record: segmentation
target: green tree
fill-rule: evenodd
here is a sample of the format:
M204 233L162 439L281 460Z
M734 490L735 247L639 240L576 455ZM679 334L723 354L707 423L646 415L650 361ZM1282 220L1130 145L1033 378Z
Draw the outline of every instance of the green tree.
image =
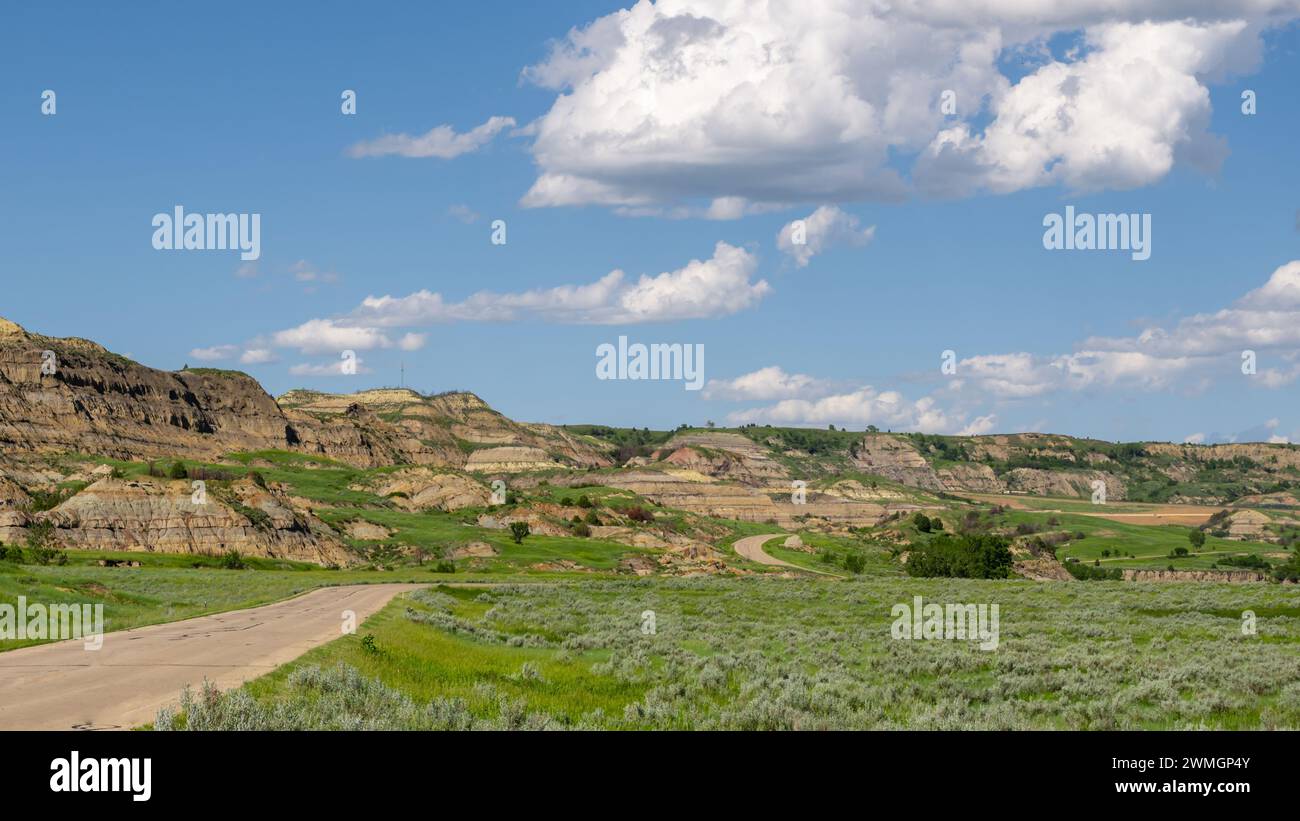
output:
M1188 537L1190 542L1193 547L1199 549L1206 543L1206 536L1203 531L1196 529L1189 532Z
M931 532L932 524L930 518L923 513L918 511L912 518L912 522L920 532L927 533Z
M33 562L40 565L58 564L63 565L67 563L67 554L59 550L53 524L47 521L42 521L29 525L26 540L27 550Z
M510 529L513 539L516 544L521 544L525 537L530 536L530 525L526 522L511 522Z
M965 534L958 536L944 534L935 537L928 544L912 546L905 569L908 575L919 577L946 577L1000 579L1009 577L1012 561L1008 541L1003 537L986 534Z

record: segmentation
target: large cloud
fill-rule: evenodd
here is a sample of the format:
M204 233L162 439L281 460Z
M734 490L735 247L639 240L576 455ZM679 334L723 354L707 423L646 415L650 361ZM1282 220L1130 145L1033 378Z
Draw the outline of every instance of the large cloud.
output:
M783 204L898 198L910 188L890 156L919 157L914 177L923 191L945 195L1062 183L1080 189L1139 186L1162 177L1179 157L1206 167L1222 156L1222 146L1204 131L1210 114L1206 83L1255 66L1261 26L1296 15L1300 0L1157 2L1153 0L1008 0L871 3L854 0L739 2L724 0L645 0L569 33L526 78L561 92L548 112L528 126L540 174L522 201L527 206L605 204L644 214L702 201L714 203L710 213L746 214L746 203ZM1046 56L1015 83L1000 69L1000 58L1026 47ZM1053 58L1043 43L1060 32L1080 38L1079 48ZM938 104L946 91L953 92L957 111L945 113Z
M978 188L1003 193L1057 182L1077 191L1132 188L1157 181L1170 171L1179 155L1205 170L1215 170L1226 149L1206 131L1212 109L1202 77L1231 65L1242 70L1249 68L1254 53L1242 46L1258 40L1244 20L1203 25L1182 22L1102 25L1086 32L1087 55L1071 63L1052 61L1017 83L993 101L994 119L980 135L964 122L942 130L932 141L918 163L915 176L923 189L936 194L967 194Z

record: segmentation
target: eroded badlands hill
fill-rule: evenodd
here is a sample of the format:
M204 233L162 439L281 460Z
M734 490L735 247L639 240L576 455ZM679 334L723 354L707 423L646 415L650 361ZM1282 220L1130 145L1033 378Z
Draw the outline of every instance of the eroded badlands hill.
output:
M658 431L587 426L569 428L512 421L468 391L428 396L406 389L375 389L347 395L295 390L273 399L247 374L209 369L162 371L141 365L85 339L44 337L0 319L0 543L25 544L44 532L61 548L206 554L239 553L328 564L385 563L419 556L478 563L536 561L528 567L588 571L594 566L628 568L630 572L747 572L730 563L724 540L759 525L846 540L907 541L907 522L918 512L945 513L955 527L983 508L1019 505L1017 495L1087 500L1102 486L1107 500L1206 505L1193 517L1213 538L1290 545L1300 530L1300 447L1270 444L1198 446L1161 443L1120 444L1037 433L972 437L763 427ZM539 547L513 548L505 532L515 523L528 523ZM195 500L194 480L207 483L207 499Z
M497 462L601 467L610 463L600 446L545 425L523 425L506 419L473 394L455 393L427 398L413 391L370 391L348 397L296 391L276 402L252 377L233 371L194 369L171 372L146 367L85 339L43 337L0 318L0 446L6 453L75 452L125 459L184 457L214 459L231 452L284 450L326 457L360 467L406 464L463 467L472 461L493 470Z

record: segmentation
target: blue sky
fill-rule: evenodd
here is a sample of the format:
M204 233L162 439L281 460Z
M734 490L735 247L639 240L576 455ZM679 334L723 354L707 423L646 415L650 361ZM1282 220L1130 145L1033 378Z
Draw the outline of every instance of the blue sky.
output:
M1067 20L987 15L936 41L934 65L856 37L845 43L814 13L793 33L702 0L676 0L616 18L620 3L314 4L309 12L233 2L207 14L150 3L115 9L74 2L6 9L0 35L0 234L5 246L0 314L42 334L88 336L155 368L205 365L245 369L275 394L301 386L341 392L399 382L426 392L469 388L515 419L667 427L706 420L979 432L1040 430L1123 440L1296 439L1300 301L1290 274L1240 304L1300 254L1300 175L1293 146L1300 121L1300 13L1282 1L1267 20L1228 8L1212 20L1163 20L1148 2L1128 17L1109 12ZM180 203L189 211L261 214L262 258L243 270L237 251L155 251L150 219ZM598 381L594 350L622 334L634 341L703 344L709 389L692 393L675 381ZM1081 212L1151 214L1152 258L1137 263L1121 252L1044 250L1042 219L1071 205ZM422 135L442 125L463 136L496 116L516 122L455 156L352 156L384 135ZM665 274L627 299L660 299L640 314L606 303L591 311L548 289L589 285L620 269L624 286ZM314 375L339 361L338 345L283 334L315 320L366 331L362 373ZM366 297L404 298L425 290L454 305L483 290L497 296L403 324L388 314L357 312ZM972 63L958 117L929 116L938 90L955 81L941 52L989 43L1003 45ZM822 249L801 268L777 240L782 228L824 206L834 221ZM918 17L868 21L894 40L930 36L945 22ZM775 69L742 52L760 36L787 37L791 60ZM1014 133L1018 114L1069 111L1058 135ZM740 273L714 258L718 243L741 250ZM1109 352L1070 381L1071 355ZM909 98L881 77L924 77ZM1259 374L1240 374L1240 349L1257 350ZM795 46L829 42L827 66ZM704 260L702 293L680 270ZM941 351L957 352L957 375L940 374ZM357 91L357 114L340 113L342 90ZM41 115L42 90L57 92L57 114ZM1156 351L1140 335L1153 326L1168 332ZM1242 89L1256 92L1257 114L1241 113ZM505 245L489 241L495 219L508 225ZM730 202L733 219L710 219L709 208ZM543 290L546 309L515 296ZM925 159L947 145L952 166ZM1045 161L1027 168L1022 155L1042 150ZM945 131L961 123L978 145Z

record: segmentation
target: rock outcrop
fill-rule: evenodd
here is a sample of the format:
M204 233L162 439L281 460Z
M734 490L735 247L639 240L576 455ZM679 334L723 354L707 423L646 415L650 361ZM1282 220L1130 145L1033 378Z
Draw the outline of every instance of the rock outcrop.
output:
M366 483L353 485L351 489L364 491L388 498L402 510L421 511L430 510L453 511L469 507L486 507L490 502L490 491L483 485L466 476L454 473L440 472L424 467L402 469L388 473L383 473Z
M931 490L943 490L944 486L930 464L907 439L887 434L867 434L852 453L852 464L864 472L880 476L910 486Z
M786 467L773 458L768 448L741 434L726 432L691 432L678 434L653 454L652 458L676 469L693 471L710 477L729 480L751 485L757 485L789 476Z
M111 551L181 553L217 555L233 550L248 556L301 560L325 564L344 564L353 559L330 528L307 512L293 509L279 492L260 488L248 479L231 483L227 493L208 492L198 504L190 481L124 480L105 478L91 485L48 512L21 514L21 519L0 529L0 541L21 542L31 524L44 521L54 525L56 542L67 548Z
M577 467L597 467L611 464L607 446L551 426L518 424L501 415L472 393L451 393L428 397L406 390L377 390L347 396L294 390L276 401L250 376L236 371L199 368L168 372L146 367L86 339L43 337L0 318L0 450L6 453L80 452L121 459L145 459L181 456L214 461L231 452L281 450L317 455L363 467L405 464L462 467L468 462L462 442L489 442L539 449Z
M551 458L545 450L535 447L506 446L481 449L476 450L471 453L465 465L465 470L482 473L512 473L552 469L562 467L560 463Z

